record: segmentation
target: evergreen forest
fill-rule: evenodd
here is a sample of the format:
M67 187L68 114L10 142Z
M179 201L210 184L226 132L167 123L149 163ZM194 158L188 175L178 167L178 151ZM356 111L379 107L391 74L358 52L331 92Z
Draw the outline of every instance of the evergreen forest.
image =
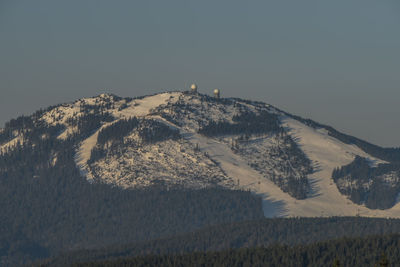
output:
M360 238L346 238L316 243L308 245L291 246L279 245L273 245L266 247L232 249L221 251L184 253L182 254L154 255L140 256L132 258L127 258L111 259L72 263L71 266L87 267L102 266L106 267L121 266L222 266L230 267L231 266L239 266L310 267L330 266L335 267L343 266L362 267L376 267L400 266L400 237L397 233L396 235L379 236L375 236ZM43 263L36 266L52 266L48 263ZM63 262L57 262L62 266Z

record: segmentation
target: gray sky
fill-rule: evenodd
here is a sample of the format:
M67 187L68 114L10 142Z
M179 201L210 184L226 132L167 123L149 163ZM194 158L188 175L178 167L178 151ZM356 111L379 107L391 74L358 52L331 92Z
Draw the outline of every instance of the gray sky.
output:
M109 92L122 96L137 96L164 90L179 90L194 81L199 84L199 91L208 93L214 88L221 88L223 96L231 96L264 101L292 113L313 119L374 143L385 146L400 146L400 104L400 2L396 0L301 0L278 0L230 1L206 0L159 1L145 0L126 1L92 0L0 0L0 125L21 114L29 114L42 107Z

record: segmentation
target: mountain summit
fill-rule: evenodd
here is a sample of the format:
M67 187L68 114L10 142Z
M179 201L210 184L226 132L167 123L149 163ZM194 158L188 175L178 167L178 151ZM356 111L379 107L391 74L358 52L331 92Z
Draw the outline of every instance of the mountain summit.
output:
M38 153L39 160L31 166L32 180L39 179L42 171L62 162L64 147L72 147L75 151L75 162L82 176L90 183L103 183L122 188L145 188L151 185L158 185L168 188L186 188L197 189L213 187L249 190L262 197L264 213L266 217L287 216L304 216L308 217L335 216L400 217L400 149L379 147L348 135L343 134L328 126L290 114L265 103L233 98L221 98L204 95L194 92L167 92L135 98L123 98L109 94L102 94L96 97L80 99L74 102L50 107L39 111L30 116L23 116L8 122L0 132L0 172L6 172L14 164L8 160L12 154L27 148L34 151L46 146L48 153Z

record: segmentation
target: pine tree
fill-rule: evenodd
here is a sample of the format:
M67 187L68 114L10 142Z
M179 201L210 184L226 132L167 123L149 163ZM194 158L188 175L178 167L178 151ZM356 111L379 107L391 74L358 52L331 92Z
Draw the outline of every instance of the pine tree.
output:
M339 260L337 259L339 258L336 258L333 263L332 267L340 267L341 265Z
M385 254L386 253L382 253L381 258L379 262L379 266L382 267L387 267L389 266L389 262Z

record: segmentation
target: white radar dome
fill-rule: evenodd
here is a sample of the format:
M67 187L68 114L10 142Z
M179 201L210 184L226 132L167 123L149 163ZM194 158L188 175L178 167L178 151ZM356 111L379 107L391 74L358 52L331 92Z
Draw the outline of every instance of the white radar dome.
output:
M214 89L213 94L214 92L214 96L217 98L220 98L220 90L218 89Z

